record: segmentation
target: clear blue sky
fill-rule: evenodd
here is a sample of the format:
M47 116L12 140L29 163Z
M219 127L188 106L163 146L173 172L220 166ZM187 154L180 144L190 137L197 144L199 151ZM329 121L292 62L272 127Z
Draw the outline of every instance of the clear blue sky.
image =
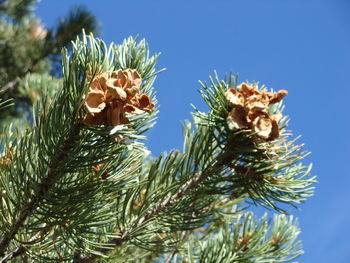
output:
M180 120L189 119L190 102L203 109L204 105L198 92L198 80L208 80L208 76L216 69L221 76L226 72L238 73L240 80L256 80L276 90L287 89L289 93L285 100L287 113L292 119L290 127L295 135L302 134L302 141L313 154L306 160L314 164L313 173L318 175L318 183L315 196L301 206L302 212L293 211L299 218L302 231L301 235L306 253L298 261L308 263L350 263L350 207L348 203L350 199L350 178L348 170L350 159L350 93L349 89L350 67L350 1L326 0L203 0L199 1L183 0L167 1L163 0L133 0L121 1L95 0L77 1L61 0L57 1L43 0L38 6L37 13L47 27L57 23L59 17L63 17L73 4L85 4L97 17L101 23L101 37L107 42L113 41L119 43L125 37L138 35L148 40L152 52L163 52L159 61L159 68L166 67L167 71L161 74L155 84L161 108L157 126L150 132L148 145L156 156L162 151L181 147L182 140Z

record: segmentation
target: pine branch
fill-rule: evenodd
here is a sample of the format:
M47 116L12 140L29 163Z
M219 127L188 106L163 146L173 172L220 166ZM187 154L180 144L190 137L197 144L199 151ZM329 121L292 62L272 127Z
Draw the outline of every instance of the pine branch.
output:
M25 16L29 14L32 9L33 4L37 2L37 0L1 0L0 3L0 11L3 12L7 13L9 15L13 16L13 18L18 20Z
M173 195L167 198L162 202L150 210L133 225L129 229L124 232L120 238L114 238L108 241L108 244L113 244L114 248L118 248L124 243L129 240L129 234L133 232L145 222L150 219L156 216L162 212L168 207L172 205L178 201L184 196L194 189L204 181L210 176L220 171L225 164L227 164L228 158L220 158L219 157L220 161L205 170L194 178L190 180L185 184ZM93 262L101 256L99 255L90 253L76 262L79 263L89 263ZM105 253L111 250L106 248L104 249L99 249L98 252Z
M76 8L72 9L66 18L61 20L60 24L57 26L57 30L56 35L52 36L53 29L47 30L49 31L48 35L45 40L45 44L41 53L38 57L33 59L29 66L22 71L14 78L4 85L0 90L0 95L8 91L13 90L20 81L23 78L29 73L33 72L33 70L38 63L50 55L58 52L64 47L69 45L69 43L81 33L83 27L86 33L92 32L97 33L97 22L95 17L87 10L82 6L77 6ZM24 0L18 1L18 6L27 6L36 1L36 0ZM12 39L7 40L12 42ZM0 10L1 12L1 5Z
M6 194L0 204L3 212L0 245L1 263L27 256L32 260L72 261L76 263L91 262L101 259L112 251L118 256L132 252L135 259L140 256L140 263L149 260L139 255L153 251L151 255L162 256L168 263L184 254L184 231L198 238L206 247L197 247L192 251L195 259L210 256L207 262L216 262L217 256L225 259L226 253L237 252L241 263L258 255L274 258L300 255L298 243L294 243L298 232L295 228L282 228L278 225L288 226L288 222L282 218L269 233L267 219L263 219L264 227L259 227L260 222L249 218L237 222L218 234L218 230L224 225L227 214L233 215L230 219L239 217L239 209L233 211L232 206L250 198L253 202L277 209L276 203L299 203L311 194L309 187L313 181L305 179L309 174L302 165L296 165L303 157L294 141L288 142L282 132L279 140L268 141L260 140L249 129L233 130L228 127L227 116L231 110L224 93L229 88L236 89L236 81L212 83L212 88L204 86L203 96L211 109L208 114L197 112L194 116L194 125L188 124L184 129L185 136L183 152L177 151L162 155L156 159L145 160L138 135L148 129L154 115L130 115L130 125L114 127L108 126L81 126L80 121L86 113L84 106L86 94L96 76L113 70L130 69L136 70L142 77L142 89L154 103L153 83L156 73L154 69L157 56L149 57L146 43L142 41L138 45L132 37L120 45L107 47L103 41L83 36L83 41L77 40L73 45L73 57L63 56L63 87L52 102L48 103L48 97L39 100L43 107L38 112L33 131L15 143L13 159L4 170L4 179L0 184ZM52 228L47 235L43 221ZM211 242L212 236L223 243Z
M300 233L297 222L292 216L287 216L283 214L275 214L272 219L268 221L266 213L261 219L254 218L252 212L241 215L231 223L225 222L223 226L218 228L213 232L204 238L200 236L196 237L197 245L192 251L188 249L196 260L195 262L211 263L222 262L235 262L239 263L254 262L264 263L269 262L288 262L303 254L301 243L297 238ZM184 255L179 260L185 258L188 256ZM180 252L186 253L184 249Z
M93 251L109 238L108 234L115 228L114 211L117 202L115 196L110 196L134 187L136 169L131 166L144 158L144 148L141 144L133 141L141 138L138 134L150 127L154 115L146 115L133 118L133 126L120 127L116 130L109 126L82 128L77 120L81 120L85 113L82 107L88 74L92 72L103 72L112 70L113 46L108 47L100 40L96 40L91 36L84 36L83 41L77 40L73 45L73 56L68 58L67 51L63 53L63 86L52 102L48 104L46 96L39 102L43 105L37 112L33 131L25 135L22 141L17 142L15 157L7 174L11 181L16 181L8 187L6 182L1 182L9 193L18 191L21 199L16 199L13 209L16 213L11 220L14 224L4 222L3 238L0 243L2 256L8 247L18 247L3 259L7 259L28 253L35 258L67 259L67 251L70 258L80 250ZM143 87L153 98L152 85L156 75L154 71L156 56L149 57L145 42L138 44L131 37L128 41L129 46L121 51L120 55L137 56L138 60L136 64L144 78ZM23 229L24 233L29 229L36 231L42 229L41 222L48 219L56 228L46 241L38 240L39 246L28 245L21 239ZM104 164L112 180L100 182L99 175L93 175L92 166ZM27 187L26 181L16 179L15 175L17 171L24 173L34 173L33 178L23 176L33 188ZM116 143L115 138L119 133L125 141ZM11 212L12 207L7 210L5 203L4 215ZM126 61L125 68L130 68L129 61ZM68 177L59 176L64 174L73 175ZM62 228L64 232L55 236ZM7 195L6 200L10 199L12 195ZM36 157L33 161L32 152ZM76 213L79 208L82 213ZM78 240L71 235L77 235ZM12 244L11 239L17 239ZM38 147L31 148L33 144ZM68 217L71 222L66 222ZM45 249L40 251L43 245Z
M185 231L181 233L181 236L179 241L178 244L168 256L165 261L165 263L171 263L171 262L173 258L178 252L179 247L183 244L182 243L187 237L188 236Z
M173 258L177 252L177 249L174 249L168 256L165 261L165 263L170 263Z
M34 67L43 59L50 55L51 52L47 51L44 53L39 57L33 60L30 66L25 70L21 73L17 75L14 79L10 81L6 84L0 89L0 95L5 93L14 89L16 85L20 82L20 80L26 76L27 74L32 72Z
M43 236L49 231L49 227L45 227L38 233L28 240L28 245L26 245L22 244L15 249L10 253L0 260L0 263L5 263L15 258L24 254L29 248L30 243L36 242L39 239Z
M24 206L15 222L12 226L11 230L6 233L3 237L0 243L0 256L4 256L4 254L11 242L30 214L41 202L60 173L57 169L66 159L81 129L81 123L75 123L72 127L68 136L51 161L49 166L49 170L46 177L44 178L38 186L37 189L29 202Z
M7 91L12 90L13 90L13 89L18 83L20 79L17 76L16 78L4 85L0 90L0 94L6 93Z

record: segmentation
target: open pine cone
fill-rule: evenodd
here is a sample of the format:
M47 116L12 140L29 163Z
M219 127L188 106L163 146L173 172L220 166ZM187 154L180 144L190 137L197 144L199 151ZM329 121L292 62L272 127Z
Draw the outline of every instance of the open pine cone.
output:
M90 125L103 125L114 126L131 123L126 116L126 113L133 114L140 114L144 112L152 112L154 106L151 102L149 97L145 94L141 94L140 88L142 80L140 76L136 70L128 69L126 70L118 70L111 73L105 72L95 77L92 82L88 93L85 98L85 105L88 112L87 113L84 119L85 124Z
M269 115L269 106L282 100L288 93L286 90L281 90L276 93L268 92L264 89L260 90L246 83L243 83L236 88L238 89L231 88L226 91L225 96L233 107L227 118L228 126L232 130L248 128L255 132L258 137L265 140L273 140L279 138L279 128L278 124L281 118L281 114L277 114Z

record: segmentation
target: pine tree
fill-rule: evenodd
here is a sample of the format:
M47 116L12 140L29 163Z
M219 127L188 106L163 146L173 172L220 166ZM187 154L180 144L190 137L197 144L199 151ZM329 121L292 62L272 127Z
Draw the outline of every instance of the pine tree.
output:
M238 83L238 78L229 73L221 80L216 72L208 83L201 82L201 94L210 109L205 113L194 107L193 118L183 124L184 141L182 150L173 150L154 158L144 144L145 132L153 127L158 111L154 83L161 70L156 67L158 54L150 55L147 42L130 37L120 44L107 45L87 31L94 31L96 23L92 15L82 8L74 12L55 29L46 30L33 14L31 8L33 0L1 1L2 17L0 23L1 124L2 130L0 144L0 262L247 262L290 262L303 253L296 219L284 211L290 206L296 207L312 194L315 177L310 176L311 165L302 165L301 160L308 154L287 129L289 118L283 115L282 99L288 91L274 92L256 83ZM270 219L267 213L259 219L248 208L261 206L277 211ZM32 45L22 45L29 41ZM58 63L61 57L61 69Z

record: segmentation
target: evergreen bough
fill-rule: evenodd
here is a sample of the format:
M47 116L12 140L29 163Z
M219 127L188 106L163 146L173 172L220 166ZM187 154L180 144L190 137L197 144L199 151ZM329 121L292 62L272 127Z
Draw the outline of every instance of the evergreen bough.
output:
M256 113L256 105L242 115L234 115L243 108L229 96L243 92L244 85L258 97L262 94L271 97L268 112L259 110L267 124L276 116L281 116L283 104L277 97L256 83L238 85L236 77L230 74L221 81L216 72L208 84L201 82L201 93L209 108L207 113L194 108L193 120L183 123L184 144L182 150L173 150L156 157L152 156L143 143L146 131L154 125L158 109L153 85L157 75L163 70L156 70L157 54L151 57L145 40L138 41L131 37L119 45L113 43L109 46L92 35L84 33L71 44L71 52L64 48L62 52L62 78L54 78L47 73L33 72L18 73L18 82L13 96L4 96L0 106L2 112L11 112L18 102L15 95L24 93L33 107L28 124L3 125L0 143L0 262L236 262L289 262L303 253L298 236L300 232L296 220L284 212L288 205L296 207L313 193L315 178L310 176L310 167L300 163L307 154L287 130L288 117L278 118L277 137L266 136L258 128L258 121L247 122L240 128L234 118ZM143 81L123 90L111 84L104 86L102 74L119 81L116 72L138 76ZM247 210L252 205L264 206L278 212L269 219L267 213L260 219ZM125 122L112 125L105 120L117 117ZM87 122L88 114L99 118L100 123ZM92 100L95 108L88 108L89 98L99 97L99 102ZM17 17L21 15L21 10L14 11L10 5L7 10ZM148 98L148 110L142 104ZM98 77L102 81L95 90ZM245 103L252 97L245 97Z

